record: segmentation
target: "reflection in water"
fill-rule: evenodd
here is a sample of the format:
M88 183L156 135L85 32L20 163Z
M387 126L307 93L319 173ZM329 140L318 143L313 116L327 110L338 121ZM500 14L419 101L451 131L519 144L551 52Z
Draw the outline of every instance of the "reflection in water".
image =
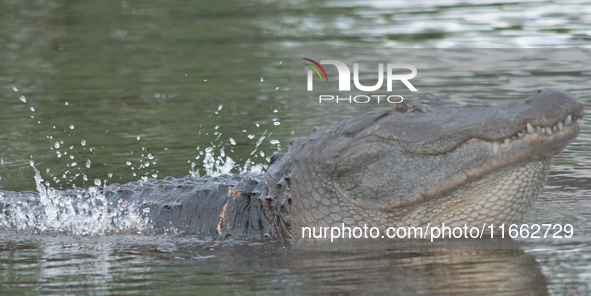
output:
M368 291L399 295L434 294L465 295L491 295L501 291L509 295L546 295L546 281L533 257L525 255L521 250L449 250L427 251L409 250L405 251L383 250L379 251L334 252L293 254L297 261L296 268L305 278L303 290L309 292L319 290L325 292L334 292L355 295L364 294Z
M481 295L502 292L506 295L546 295L546 279L533 257L518 250L382 250L330 251L290 250L287 243L264 243L210 242L193 238L126 236L112 236L93 238L58 237L30 237L10 242L0 249L2 290L8 292L32 292L69 291L73 293L166 292L190 294L196 291L214 293L283 293L296 294L333 293L341 295L377 294L400 295L422 294ZM181 281L183 285L170 285L171 281ZM55 286L58 281L65 284Z

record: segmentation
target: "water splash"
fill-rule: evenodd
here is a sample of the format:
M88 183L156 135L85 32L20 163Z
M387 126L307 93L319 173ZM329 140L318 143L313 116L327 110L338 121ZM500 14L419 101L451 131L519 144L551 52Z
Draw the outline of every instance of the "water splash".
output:
M205 150L205 157L203 161L205 170L207 175L214 176L218 176L222 174L230 174L235 165L235 161L231 158L225 155L224 148L220 148L219 151L220 155L216 157L214 155L214 151L215 147L207 147Z
M151 229L148 219L141 216L139 212L140 204L129 204L123 209L105 197L101 187L91 187L87 190L79 188L63 191L57 190L43 183L44 181L34 163L31 159L30 164L35 173L34 178L36 183L37 193L29 192L0 192L0 201L3 205L5 215L0 216L0 227L14 228L20 230L31 230L35 232L44 232L67 233L75 235L103 235L111 233L130 232L141 232ZM95 180L95 184L100 182Z

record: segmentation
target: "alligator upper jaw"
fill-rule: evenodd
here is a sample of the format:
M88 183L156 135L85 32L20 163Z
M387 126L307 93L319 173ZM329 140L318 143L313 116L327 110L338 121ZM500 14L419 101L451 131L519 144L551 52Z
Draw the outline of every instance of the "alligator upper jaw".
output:
M582 118L584 114L582 106L574 97L563 91L551 89L544 89L533 92L525 99L513 104L494 107L468 108L461 108L444 105L428 108L424 111L407 114L399 114L393 113L385 116L363 131L357 134L350 144L354 145L368 137L378 137L396 146L400 149L413 154L429 154L434 155L448 153L464 143L475 138L500 144L517 138L523 134L543 133L552 134Z

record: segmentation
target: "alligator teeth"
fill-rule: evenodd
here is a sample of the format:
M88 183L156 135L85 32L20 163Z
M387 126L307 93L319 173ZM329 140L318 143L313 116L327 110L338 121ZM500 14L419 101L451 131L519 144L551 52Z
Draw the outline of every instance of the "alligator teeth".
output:
M535 131L533 127L530 123L527 123L527 130L528 134L532 134L536 132Z
M572 123L573 119L572 115L568 115L564 122L559 121L556 125L549 127L533 126L529 123L526 124L526 129L519 131L516 136L509 138L504 139L505 144L508 145L511 141L519 138L525 136L526 132L528 134L532 134L537 133L541 135L551 135L560 131L564 131L564 126L568 125ZM574 118L577 123L582 120L579 118ZM498 149L494 150L498 152Z
M545 128L547 134L550 135L552 135L552 128L548 127Z
M499 141L493 141L493 151L495 155L499 150L500 145Z

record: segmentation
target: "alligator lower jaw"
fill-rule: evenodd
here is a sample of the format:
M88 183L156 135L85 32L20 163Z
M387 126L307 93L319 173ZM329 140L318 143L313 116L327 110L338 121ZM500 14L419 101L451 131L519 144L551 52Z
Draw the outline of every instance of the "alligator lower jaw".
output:
M432 225L444 223L451 227L469 225L467 226L488 227L484 225L495 225L519 223L527 210L542 190L551 162L551 156L534 156L523 161L509 165L472 181L441 195L437 198L421 203L415 210L429 212L437 214L424 217L420 220L406 221L406 223L425 226L430 223Z

